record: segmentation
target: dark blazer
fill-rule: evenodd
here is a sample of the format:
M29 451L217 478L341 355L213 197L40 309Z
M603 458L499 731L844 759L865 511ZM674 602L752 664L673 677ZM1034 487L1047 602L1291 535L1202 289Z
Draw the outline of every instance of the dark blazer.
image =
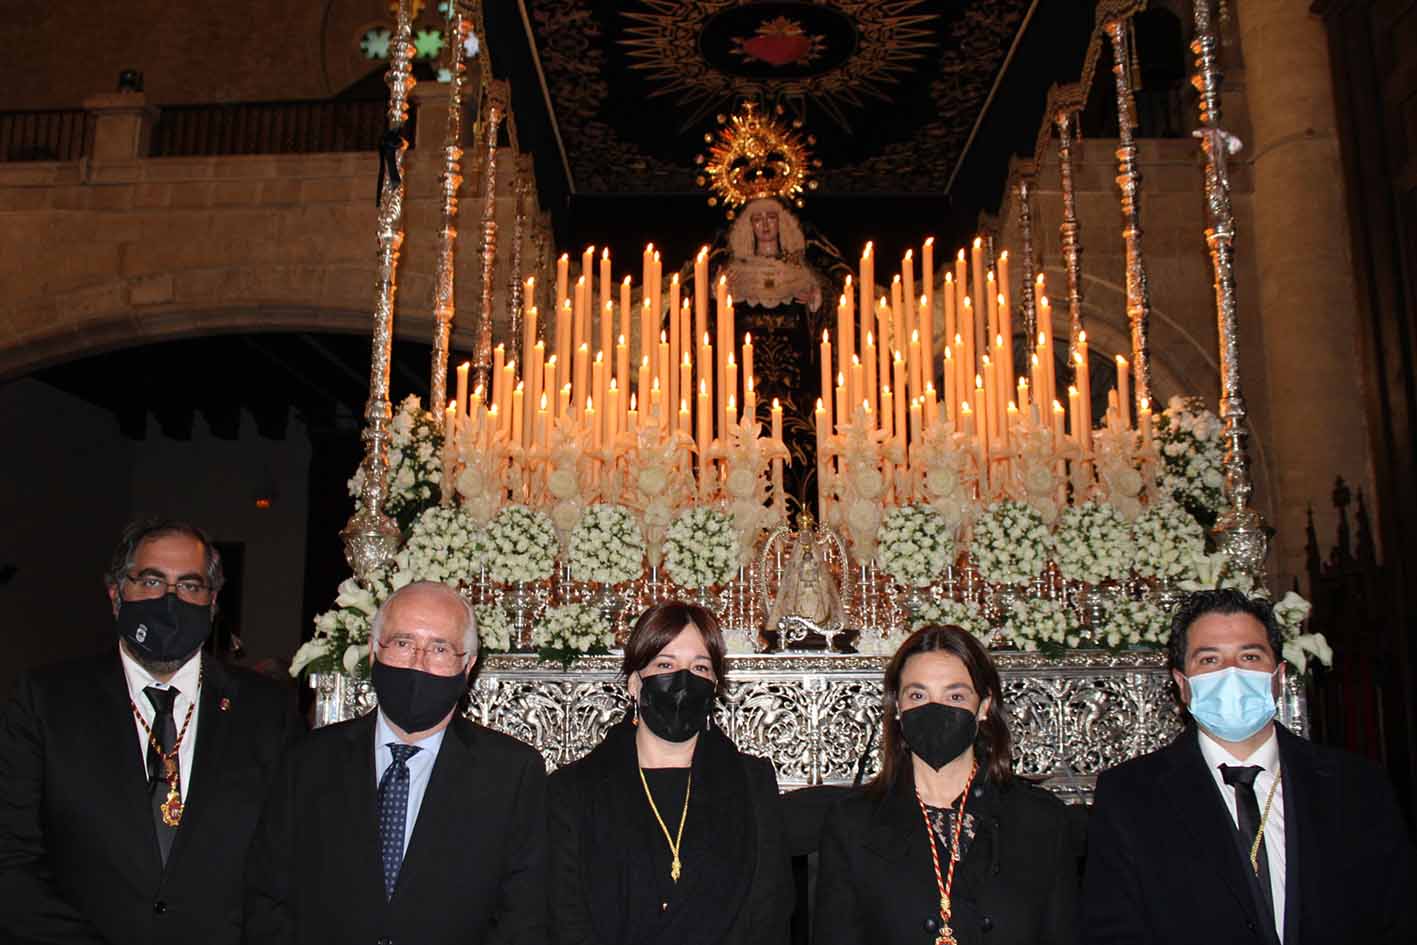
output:
M1102 774L1091 819L1083 901L1084 941L1099 943L1275 943L1276 937L1267 919L1262 922L1227 809L1200 750L1196 730L1189 726L1171 745ZM1284 945L1412 943L1411 846L1385 775L1367 760L1303 740L1280 726L1278 732L1283 791L1286 858Z
M255 945L326 942L350 945L525 943L544 945L546 934L545 895L545 767L539 754L521 742L456 715L445 732L408 845L392 900L386 898L378 850L374 750L375 712L315 731L291 749L264 815L248 862L246 941Z
M976 835L956 869L952 894L952 928L960 944L1071 943L1075 940L1075 911L1079 864L1077 838L1063 803L1046 791L1016 779L1002 786L986 780L975 783L965 809L975 817ZM823 831L813 930L814 945L932 945L938 933L940 901L925 824L916 799L913 775L908 766L898 784L884 796L856 790L830 811Z
M144 759L137 739L125 678L117 652L61 664L23 676L0 724L0 929L18 942L239 943L242 918L241 874L251 837L284 748L301 727L293 711L293 694L273 681L205 657L191 781L184 817L164 869L153 826Z
M690 803L682 843L683 874L667 911L661 912L662 860L667 860L667 843L649 808L639 776L633 726L627 721L617 724L589 755L551 775L547 802L551 829L552 941L558 945L665 945L786 943L794 897L790 862L779 813L775 771L768 760L740 753L717 729L700 734L692 762Z

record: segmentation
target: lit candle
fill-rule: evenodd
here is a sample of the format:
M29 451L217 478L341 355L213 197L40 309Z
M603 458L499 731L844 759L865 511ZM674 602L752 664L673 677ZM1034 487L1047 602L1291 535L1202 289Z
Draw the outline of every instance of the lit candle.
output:
M666 310L668 326L669 355L666 370L669 376L664 380L668 388L670 405L677 404L680 400L679 376L670 370L680 363L681 337L678 321L680 310L680 295L681 287L678 273L671 275L669 304ZM677 414L671 427L675 428L677 421ZM688 397L690 391L684 390L683 396Z
M877 374L877 355L873 335L868 331L865 337L862 361L864 365L864 386L861 392L862 399L868 403L874 404L878 395Z
M870 320L873 309L873 300L875 289L873 243L868 241L863 251L860 262L860 281L859 285L862 341L861 348L864 357L867 336L870 332Z
M964 296L960 312L960 333L963 343L958 370L962 372L961 377L966 379L977 371L978 359L976 355L974 314L970 297ZM976 409L982 409L982 404L975 402ZM967 399L967 395L962 394L961 399Z
M588 343L589 333L587 303L589 288L586 282L586 278L583 274L576 282L574 291L573 326L572 344L576 347Z
M947 350L955 337L958 333L956 299L953 275L947 272L945 276L944 285L942 291L944 311L944 344ZM948 402L952 393L947 386L945 393Z
M922 295L920 311L920 327L922 339L922 351L928 371L933 358L933 341L935 333L933 307L933 278L934 264L933 259L934 237L929 237L924 242L922 249Z
M562 307L568 300L568 286L569 258L568 254L563 253L557 263L556 292L556 310L558 314Z
M547 418L548 404L547 394L542 393L536 414L535 427L535 438L538 449L545 450L548 442L548 422Z
M886 440L893 438L894 434L893 426L894 418L893 394L890 385L882 385L880 393L880 402L881 406L879 414L881 431L886 434Z
M986 291L985 268L983 253L983 244L982 237L975 236L971 248L971 265L972 283L969 290L969 295L977 299L982 297ZM987 300L984 305L987 310ZM985 313L979 312L981 316Z
M878 371L878 377L881 384L889 384L891 366L890 355L892 342L891 337L894 328L891 311L888 299L883 297L880 301L877 308L877 320L879 332L876 338L877 345Z
M583 342L576 348L573 378L573 393L575 400L579 401L581 394L588 391L589 373L589 345Z
M902 298L902 285L900 275L895 275L892 281L889 305L890 328L889 332L883 329L881 333L881 339L883 344L894 350L904 351L907 344L907 333L905 329L906 320ZM897 393L904 394L902 389Z
M742 348L742 366L743 376L745 379L754 376L754 366L753 359L754 353L751 334L745 333Z
M849 423L853 420L848 414L849 395L844 374L839 374L835 394L835 403L836 429L840 429L842 425Z
M906 421L908 406L907 379L907 366L905 360L900 351L895 351L893 358L893 382L896 393L894 405L894 434L903 446L906 439Z
M911 399L919 397L923 392L924 386L924 374L920 333L918 329L911 331L908 353L908 365Z
M605 248L602 252L599 269L599 301L596 309L605 314L608 308L613 319L612 288L612 270L609 249ZM607 333L602 329L603 337L610 337L614 333Z
M776 456L772 461L772 474L774 498L774 507L781 512L785 509L785 499L783 487L783 460L782 456ZM779 447L783 446L783 413L779 399L773 398L770 414L771 418L771 433L773 442ZM818 402L819 408L823 401L819 398ZM821 428L819 420L819 437Z
M1007 431L1005 423L1005 406L1013 394L1012 366L1005 359L1004 341L1001 334L995 337L991 358L995 366L997 390L996 408L998 425L996 429L1005 435ZM1001 439L1008 440L1006 435Z
M906 318L907 330L901 334L908 336L910 330L916 328L918 323L918 314L916 309L915 280L913 249L907 249L902 260L901 285L902 300Z
M650 298L645 294L640 307L640 343L639 352L642 358L646 357L650 358L650 376L653 377L655 372L656 357L655 340L657 333L654 328L651 304Z
M493 430L499 425L498 406L494 404L484 412L484 417L479 436L479 446L484 450L488 448Z
M1121 355L1116 355L1117 373L1117 384L1116 388L1118 405L1118 412L1122 427L1126 429L1131 428L1131 417L1129 363L1126 358Z
M621 428L621 413L620 394L617 379L612 377L609 383L606 396L606 419L605 426L607 435L605 442L607 447L613 447L615 443Z
M832 348L829 331L823 329L820 356L820 379L822 398L826 411L826 421L828 430L832 428L831 401L830 397L832 369Z
M512 443L517 446L523 446L524 426L524 382L518 382L512 394L511 424L512 422L511 439Z
M631 327L632 305L632 292L631 277L627 275L622 281L620 289L620 309L618 337L627 341L632 337Z
M493 350L493 363L491 376L492 396L489 401L490 404L503 404L507 393L504 387L506 380L505 371L505 344L498 344Z
M615 312L613 303L607 300L605 304L601 306L601 314L598 353L603 353L607 361L607 380L613 365L608 361L615 355L614 342ZM608 405L602 400L602 407L608 414Z
M461 417L467 415L463 412L467 410L468 396L468 386L470 366L470 362L464 362L456 367L457 417Z
M1149 399L1143 397L1138 403L1138 421L1141 432L1142 445L1145 452L1150 453L1152 446L1152 412L1150 406Z
M923 400L925 425L926 429L933 428L937 422L938 410L938 395L932 382L926 382L925 395Z
M698 455L700 483L701 492L706 491L708 484L708 450L712 437L711 402L707 378L701 377L698 390L697 415L697 432L696 443Z
M1065 410L1058 401L1054 399L1051 406L1051 413L1054 448L1055 452L1060 449L1065 437L1064 427L1065 415Z
M693 391L693 371L691 359L689 354L686 350L682 355L679 369L678 388L685 395L681 399L682 404L687 405ZM677 430L686 435L692 435L694 431L691 425L687 423L681 423Z
M842 370L851 363L851 358L855 351L853 304L854 287L852 277L848 274L838 307L838 329L837 340L839 365L836 370Z
M638 415L636 393L630 393L629 406L627 413L627 432L633 435L637 433L638 427Z
M567 299L560 304L557 315L556 355L558 363L558 370L564 373L556 378L557 389L569 379L569 372L573 358L571 340L573 312L571 300Z
M1039 295L1037 303L1039 333L1041 349L1039 353L1043 371L1042 376L1046 385L1046 395L1049 400L1057 400L1056 375L1056 365L1053 347L1053 330L1051 306L1047 295Z
M699 350L699 360L697 368L697 375L700 380L701 390L706 388L709 398L708 409L700 411L700 416L707 429L707 438L711 441L714 435L714 417L712 406L715 402L715 386L716 364L714 357L714 349L707 332L703 334Z
M637 383L638 402L643 405L649 400L652 372L649 355L643 355L640 362Z
M445 457L455 449L454 442L456 437L457 405L456 400L450 400L443 414L444 447Z
M929 297L923 293L920 298L919 318L920 326L918 330L920 338L921 353L920 362L922 379L927 383L933 383L933 319L929 305Z
M825 417L825 410L823 399L819 398L814 413L817 444L816 452L818 484L818 507L817 512L819 520L824 522L826 518L827 485L825 472L826 468L827 445L830 433ZM775 400L774 405L774 413L775 423L778 408Z
M663 285L660 255L657 251L652 254L652 278L649 287L649 292L652 302L652 309L654 324L658 324L664 310L662 292Z
M724 369L724 375L725 385L723 398L725 402L725 415L731 412L735 418L736 424L736 396L738 388L737 377L737 366L734 353L730 349L727 353ZM730 411L729 403L734 405Z
M756 393L754 387L754 378L750 375L745 375L744 380L744 417L756 421Z
M629 349L626 336L622 334L618 337L615 348L616 362L615 377L621 388L625 390L629 390ZM626 403L622 402L620 406L621 413L616 422L623 428L624 424L624 412L626 408Z
M599 401L604 407L608 404L607 387L608 382L606 376L603 352L597 352L591 369L591 396ZM602 415L599 419L599 425L603 426L606 418ZM608 410L602 409L602 414L608 414Z
M654 380L659 382L660 386L667 392L668 390L671 361L670 360L670 347L666 331L660 331L654 375Z
M1080 396L1078 388L1071 384L1068 388L1068 416L1070 424L1070 438L1082 450L1084 439L1082 433L1082 413L1080 405Z
M703 245L695 258L694 271L695 280L694 295L694 326L692 338L702 338L707 333L708 302L709 287L708 264L709 248Z
M961 319L963 315L962 305L964 297L970 294L968 285L967 266L964 249L960 249L956 257L953 278L956 297L955 301L957 314ZM963 325L957 327L955 331L963 333L964 329Z
M1088 345L1085 331L1079 331L1075 361L1083 418L1083 429L1087 432L1083 445L1085 453L1090 454L1091 450L1090 433L1094 426L1091 408L1090 364L1088 353Z
M983 387L982 396L977 395L977 403L981 405L982 413L980 424L991 444L999 437L1001 410L998 403L999 398L995 364L990 356L986 355L982 359L982 377Z
M571 410L570 406L572 393L572 384L568 382L561 387L558 392L557 417L563 420L569 416Z
M725 406L724 418L725 424L724 431L724 435L727 436L729 430L738 425L737 402L735 396L730 395Z
M596 420L592 397L587 397L583 414L585 425L589 427L591 432L592 449L599 451L602 445L602 436L600 424Z
M985 288L985 296L987 317L986 328L986 338L990 339L991 343L994 338L1001 333L999 320L998 301L994 272L991 270L986 273Z
M978 405L981 412L978 419L978 432L982 454L987 459L990 444L989 413L987 406L987 399L990 395L983 374L976 374L975 380L974 403ZM988 369L987 362L984 368Z
M912 463L914 463L914 451L918 449L921 442L922 433L923 411L921 398L912 398L909 408L910 435Z
M947 421L957 423L958 409L956 405L959 401L957 394L958 383L956 377L956 366L952 348L947 345L944 352L943 387Z
M667 410L663 400L663 392L658 378L654 378L651 386L650 413L650 425L662 432L666 422L665 416Z

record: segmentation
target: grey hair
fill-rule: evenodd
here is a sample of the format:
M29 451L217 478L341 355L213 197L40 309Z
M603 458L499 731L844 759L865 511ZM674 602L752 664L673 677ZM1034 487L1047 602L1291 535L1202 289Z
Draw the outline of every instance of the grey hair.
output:
M464 634L463 647L470 663L475 661L478 655L479 643L475 612L473 607L462 594L449 585L434 581L417 581L404 586L389 596L378 608L371 622L370 635L370 648L377 646L386 616L391 606L399 597L417 589L431 591L450 600L454 600L461 606L464 616Z
M194 539L202 544L205 558L206 581L213 594L217 593L224 584L224 573L220 553L204 530L188 522L175 519L149 518L132 522L125 527L113 554L104 579L109 587L121 587L122 582L133 566L137 550L146 541L170 535L183 535Z

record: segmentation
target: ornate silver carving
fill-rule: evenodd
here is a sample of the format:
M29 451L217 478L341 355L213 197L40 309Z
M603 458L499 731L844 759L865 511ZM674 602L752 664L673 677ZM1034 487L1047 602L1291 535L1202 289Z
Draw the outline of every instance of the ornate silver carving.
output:
M1022 651L993 654L1001 673L1015 747L1015 770L1035 778L1067 800L1089 800L1098 772L1166 744L1182 727L1163 653L1156 651L1075 651L1055 660ZM742 750L772 759L782 787L852 782L869 744L865 775L874 774L881 721L881 679L885 658L843 655L757 655L728 657L728 695L718 706L716 722ZM541 752L551 770L578 758L594 747L630 706L616 656L584 658L565 671L527 654L488 656L471 689L469 718L528 742ZM368 680L328 674L314 676L317 726L355 717L376 703ZM1280 721L1305 735L1303 688L1292 677L1280 706Z
M497 246L496 194L498 132L505 115L509 100L509 88L504 80L494 80L486 85L486 106L483 144L485 151L483 159L484 173L482 182L484 199L482 219L481 276L481 305L477 323L473 365L474 388L481 387L485 394L491 391L490 376L492 366L494 277Z
M448 24L449 71L450 75L444 145L444 168L440 177L441 217L435 274L434 332L428 408L437 415L447 402L446 387L451 325L455 315L455 251L458 233L459 193L463 179L461 172L462 144L462 94L466 71L464 59L465 44L472 25L460 14L454 13Z
M1247 412L1241 388L1238 340L1238 322L1234 267L1234 224L1226 159L1240 150L1241 142L1221 128L1221 72L1217 57L1218 40L1211 22L1210 0L1195 0L1193 50L1197 72L1192 81L1198 92L1200 127L1194 134L1200 139L1205 159L1206 239L1212 263L1218 324L1221 383L1219 414L1223 427L1226 508L1220 513L1213 532L1218 548L1225 553L1233 569L1260 581L1269 542L1261 515L1249 505L1252 488L1246 452Z
M1037 322L1037 301L1035 295L1035 284L1036 278L1031 205L1031 196L1035 172L1031 167L1020 173L1015 184L1017 198L1022 258L1020 288L1020 305L1029 350L1036 345L1039 328Z
M355 512L341 534L349 564L358 578L365 579L394 556L402 539L396 523L382 511L388 495L388 442L392 413L388 395L398 259L403 238L404 156L408 143L400 138L389 156L392 165L383 180L376 226L377 247L377 277L373 324L369 398L366 405L361 485ZM390 135L402 133L407 117L408 94L415 82L412 75L411 0L400 0L390 68L386 78L390 91L387 115Z
M1059 227L1062 253L1065 267L1069 317L1069 336L1068 363L1073 366L1082 324L1082 297L1081 252L1072 168L1073 117L1083 106L1086 92L1079 85L1066 86L1054 86L1049 95L1049 106L1057 131L1059 155L1059 168L1062 197L1062 221Z
M1136 120L1134 95L1131 82L1132 56L1130 18L1145 3L1132 1L1121 4L1108 13L1103 26L1111 42L1119 122L1118 173L1116 181L1120 191L1125 259L1127 311L1131 334L1133 393L1139 416L1141 404L1151 400L1148 332L1150 305L1148 280L1142 252L1142 229L1140 219L1141 174L1137 163L1134 136ZM1125 411L1128 405L1120 404L1118 409Z

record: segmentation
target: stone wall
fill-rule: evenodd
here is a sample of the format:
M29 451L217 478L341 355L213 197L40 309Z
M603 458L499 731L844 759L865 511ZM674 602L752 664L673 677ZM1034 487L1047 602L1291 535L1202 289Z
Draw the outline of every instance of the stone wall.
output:
M268 329L367 331L374 298L376 155L372 153L143 158L141 122L152 120L141 96L114 95L94 100L101 113L93 158L75 162L0 163L0 280L7 288L0 306L0 380L82 354L172 337ZM441 130L436 108L419 125L419 142L407 155L406 233L399 271L397 332L429 339L440 212ZM473 318L480 307L481 178L474 148L464 156L454 349L471 351ZM504 312L515 211L511 180L515 154L499 151L497 216L499 243L494 309ZM534 264L528 224L523 266ZM531 196L529 218L539 217Z

